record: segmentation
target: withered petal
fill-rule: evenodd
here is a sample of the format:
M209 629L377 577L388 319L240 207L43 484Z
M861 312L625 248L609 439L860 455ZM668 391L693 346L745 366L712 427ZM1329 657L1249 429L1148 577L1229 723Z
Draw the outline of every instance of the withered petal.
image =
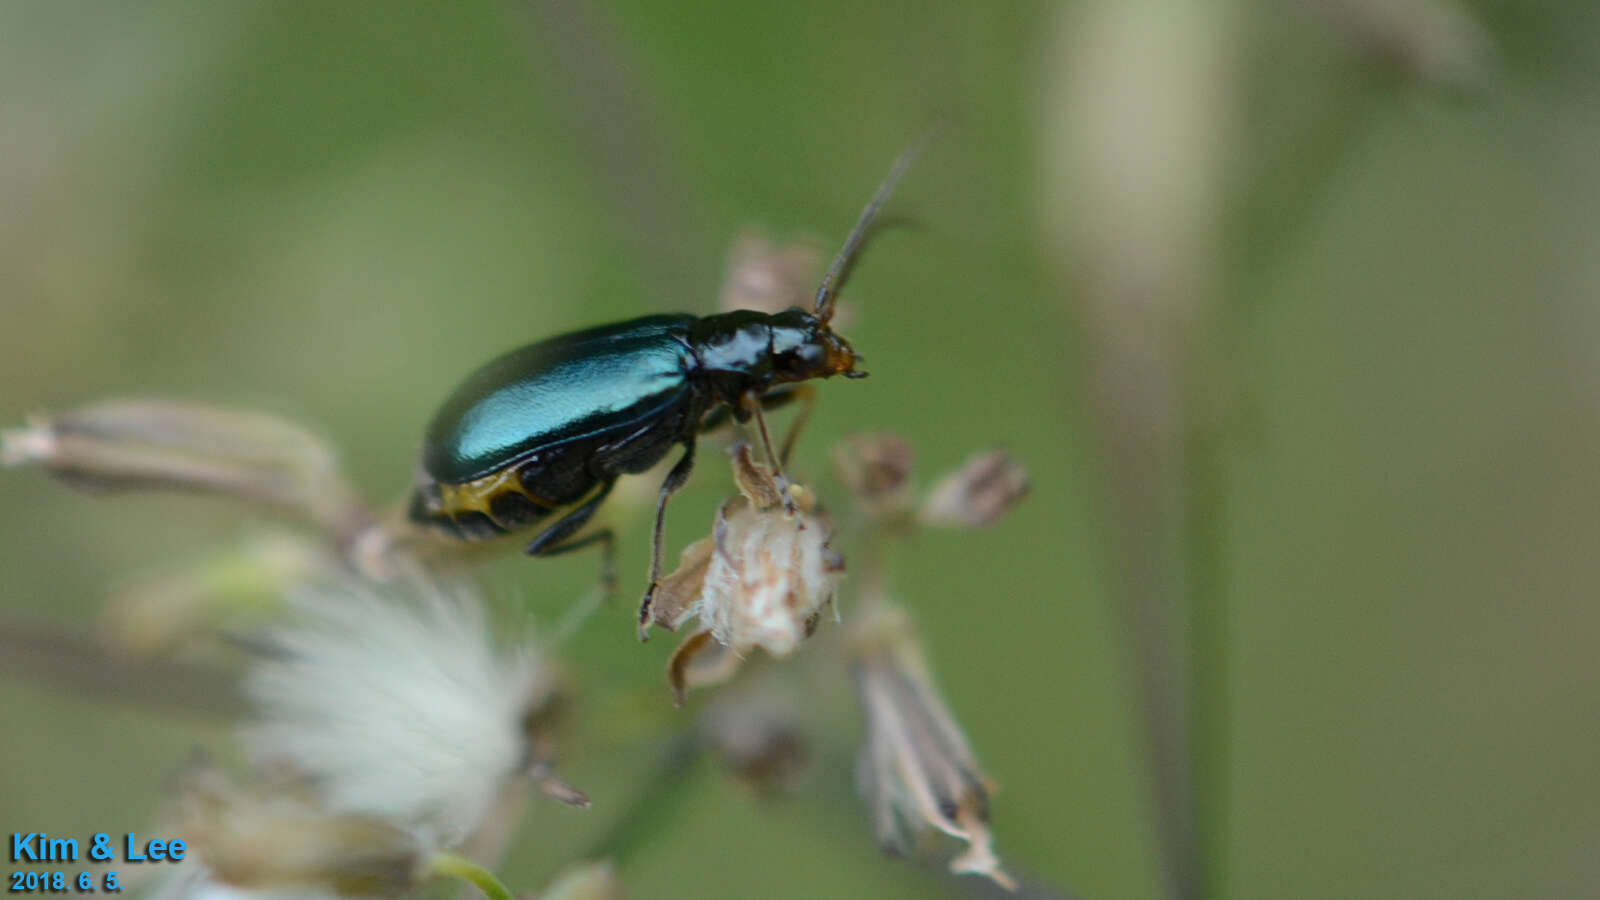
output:
M703 538L688 545L681 553L678 567L660 581L655 590L650 611L651 621L669 630L676 630L694 611L701 594L707 569L714 549L714 541L710 538Z
M741 443L731 450L734 477L739 490L757 510L768 509L783 503L784 497L776 479L766 466L755 462L748 443Z
M566 805L582 808L591 807L591 800L584 792L555 774L547 764L542 764L529 773L540 792Z
M668 680L674 694L675 706L683 707L689 689L723 683L737 671L742 661L738 655L715 641L710 628L703 628L686 637L673 652L668 663ZM711 649L709 656L703 652Z

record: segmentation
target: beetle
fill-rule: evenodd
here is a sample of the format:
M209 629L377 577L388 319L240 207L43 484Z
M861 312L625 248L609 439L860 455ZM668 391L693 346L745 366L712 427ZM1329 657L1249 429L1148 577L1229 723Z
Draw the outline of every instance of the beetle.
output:
M650 470L677 445L684 451L659 488L655 513L649 585L641 602L640 621L646 621L662 567L665 505L692 473L697 435L731 417L742 423L755 419L768 463L785 489L781 465L806 414L802 409L779 453L774 452L761 410L795 399L811 400L808 381L837 375L860 379L860 355L830 327L838 295L874 229L877 215L920 148L920 141L896 160L829 267L810 311L795 306L776 314L745 310L701 317L685 314L651 315L556 336L512 351L487 363L459 384L427 426L407 514L410 520L452 539L478 541L544 525L527 546L528 555L549 556L600 543L605 551L602 576L609 590L614 536L609 529L576 538L622 476Z

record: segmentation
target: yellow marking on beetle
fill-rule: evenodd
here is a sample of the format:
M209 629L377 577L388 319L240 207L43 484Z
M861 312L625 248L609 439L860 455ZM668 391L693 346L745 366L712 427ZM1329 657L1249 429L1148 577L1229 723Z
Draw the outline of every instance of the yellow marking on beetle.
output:
M514 492L522 495L541 507L550 508L558 505L530 493L523 487L515 467L510 467L462 484L438 484L441 500L441 511L452 515L469 511L478 511L493 518L490 509L493 499L506 492Z
M439 519L450 519L451 515L444 503L428 504L427 511L431 519L417 522L407 519L397 527L412 548L441 565L463 564L489 558L507 547L525 544L529 535L559 520L593 497L592 492L583 498L556 508L535 522L504 534L490 537L466 539L444 528ZM570 537L568 542L580 540L604 529L623 530L636 524L636 518L647 513L653 507L660 483L673 461L667 458L647 473L623 476L618 480L611 496L585 525ZM440 492L455 486L431 482Z
M480 512L509 532L524 530L527 526L509 528L495 517L491 509L493 501L504 493L516 493L525 497L544 511L537 521L556 521L590 500L606 486L602 482L577 500L563 504L556 504L530 492L523 487L515 469L511 468L499 471L475 480L460 484L437 483L441 503L432 511L454 520L464 512Z

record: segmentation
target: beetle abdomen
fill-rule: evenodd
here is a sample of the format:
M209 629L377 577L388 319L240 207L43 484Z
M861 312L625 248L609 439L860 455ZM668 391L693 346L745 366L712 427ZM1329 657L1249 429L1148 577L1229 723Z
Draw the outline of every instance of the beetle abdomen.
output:
M687 388L694 357L685 340L694 316L651 316L561 336L518 349L488 363L457 388L428 427L422 453L423 470L439 484L465 484L511 466L532 455L544 457L542 464L559 470L562 461L556 458L573 450L587 438L608 434L672 405Z
M449 398L428 428L409 514L414 521L459 538L473 540L493 538L571 509L620 476L649 469L679 440L698 407L690 378L696 360L685 339L693 316L651 316L556 337L506 354L471 375Z
M487 539L515 531L558 512L565 513L593 496L597 487L624 475L647 471L689 432L700 408L687 389L636 420L528 452L508 466L462 484L435 481L425 470L419 471L408 513L412 521L469 541Z

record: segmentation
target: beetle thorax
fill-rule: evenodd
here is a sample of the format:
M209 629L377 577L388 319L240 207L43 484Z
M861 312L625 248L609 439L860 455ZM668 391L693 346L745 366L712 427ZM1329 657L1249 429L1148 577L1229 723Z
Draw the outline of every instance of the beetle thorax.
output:
M698 363L698 376L730 404L745 393L762 393L774 385L852 373L856 358L853 350L822 321L797 307L773 315L754 311L736 311L699 319L689 335Z

